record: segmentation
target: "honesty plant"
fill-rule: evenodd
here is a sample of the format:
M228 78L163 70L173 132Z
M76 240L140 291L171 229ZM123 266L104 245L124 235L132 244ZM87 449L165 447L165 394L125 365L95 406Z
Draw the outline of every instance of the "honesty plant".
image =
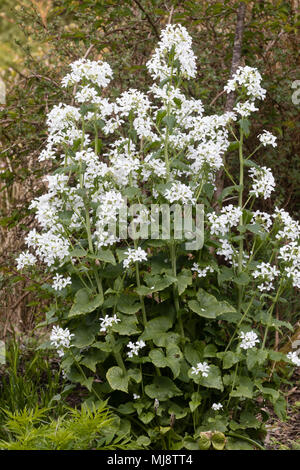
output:
M155 82L146 93L133 89L124 92L113 101L101 96L102 88L108 86L113 74L109 64L82 59L71 64L71 72L61 81L64 87L76 87L76 106L59 103L48 114L48 141L38 160L53 160L53 173L46 177L48 192L31 202L40 230L32 229L25 238L29 250L17 257L18 269L39 267L52 274L52 284L44 286L57 298L47 314L46 324L59 324L61 328L53 327L51 338L60 355L64 351L61 366L69 380L79 382L87 387L95 399L110 398L110 403L124 419L129 419L153 440L164 444L167 433L176 448L198 448L198 438L203 431L217 431L251 441L248 434L261 429L267 415L261 404L256 406L257 397L272 402L278 415L284 416L285 402L279 390L279 379L274 367L276 361L299 365L298 354L284 355L267 348L272 342L272 332L286 328L292 330L291 324L274 318L273 313L285 290L300 286L300 226L286 211L277 208L269 214L253 208L258 198L269 198L275 186L271 170L256 163L252 159L257 150L267 145L276 146L276 137L266 130L257 137L257 147L251 155L244 156L244 141L250 134L249 117L266 94L261 85L262 77L254 67L240 67L224 88L227 92L236 91L237 100L233 112L205 116L202 101L186 97L181 88L183 81L196 77L196 62L187 30L179 25L169 25L162 31L160 43L146 67ZM152 204L160 206L172 204L178 208L203 204L206 215L204 246L198 251L186 249L187 234L178 239L172 229L170 238L142 236L139 227L152 226ZM215 173L222 167L232 184L224 189L219 201L220 209L213 210ZM227 151L237 151L240 166L239 181L234 179L226 165L224 157ZM119 232L113 233L108 227L119 220ZM176 210L170 212L170 223L174 230ZM165 222L165 216L159 218L161 229ZM249 184L244 180L248 168Z

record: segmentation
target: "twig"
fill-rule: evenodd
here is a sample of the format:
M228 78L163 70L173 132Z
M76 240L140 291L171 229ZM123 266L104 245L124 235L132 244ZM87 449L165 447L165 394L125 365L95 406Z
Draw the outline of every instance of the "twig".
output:
M145 15L148 21L152 27L155 34L158 40L160 39L160 36L157 29L155 24L153 22L150 16L138 0L133 0L133 1L140 9Z

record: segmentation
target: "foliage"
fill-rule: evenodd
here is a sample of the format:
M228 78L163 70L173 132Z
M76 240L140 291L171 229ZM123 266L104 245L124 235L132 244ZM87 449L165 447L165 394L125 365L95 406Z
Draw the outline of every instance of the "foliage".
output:
M210 112L220 111L224 108L225 94L219 91L229 76L238 1L196 1L182 2L166 0L162 9L160 0L125 0L121 2L96 0L46 0L39 2L28 0L3 0L0 21L0 59L1 75L7 86L7 102L0 110L0 227L2 262L1 267L1 309L5 311L3 334L13 330L29 331L44 312L48 302L48 296L40 290L43 280L38 276L25 297L28 281L26 276L16 274L12 254L22 249L21 231L32 228L33 220L26 203L45 189L42 176L49 166L37 162L38 155L47 138L44 125L45 114L58 102L74 99L61 88L59 77L65 73L67 64L84 55L96 59L102 58L114 65L114 92L116 96L125 89L133 86L145 91L149 83L145 62L151 53L162 26L169 20L187 26L193 37L194 49L203 67L198 68L196 78L183 85L187 96L204 99ZM297 28L300 19L294 2L268 0L263 2L247 2L246 26L242 53L244 62L251 66L257 66L262 73L268 90L267 98L260 110L261 119L253 123L250 129L251 134L245 143L248 155L254 150L255 140L254 136L266 128L282 137L278 143L278 151L260 149L257 156L263 165L272 166L278 185L276 196L269 199L256 201L254 207L261 210L269 210L273 204L284 205L296 215L299 211L299 171L298 107L291 102L293 80L297 79L297 59L298 55ZM298 309L297 296L291 291L286 305L279 307L277 314L280 320L297 321ZM236 176L239 170L233 151L227 153L228 169ZM283 345L287 337L283 335L280 339Z
M62 378L56 358L51 358L42 350L37 350L37 341L30 338L20 344L15 340L8 340L6 346L6 362L1 367L0 402L0 409L8 411L12 413L17 412L26 407L31 410L37 406L45 408L56 403L55 409L57 414L61 412L64 405L64 399L73 386L65 384L64 392L64 381Z
M49 419L49 409L45 408L37 408L29 410L25 408L21 411L13 413L6 411L7 416L4 426L8 439L0 441L0 450L110 450L140 448L137 443L133 446L128 435L128 428L121 429L118 423L118 419L109 412L105 402L92 407L82 406L80 410L74 409L69 409L57 419Z
M78 106L55 106L48 115L48 141L39 159L53 161L53 173L48 178L48 194L32 201L43 232L32 230L25 239L35 253L24 252L17 260L19 270L37 264L37 256L44 264L44 270L55 277L42 288L56 296L43 325L58 323L66 329L52 329L51 342L63 357L62 367L69 380L85 386L95 400L110 396L110 404L121 416L126 416L147 433L154 446L166 448L167 442L177 449L199 446L221 448L239 439L259 446L267 416L255 400L270 401L279 417L285 418L285 401L279 390L280 378L270 365L277 362L291 363L290 358L268 348L269 333L294 327L273 317L274 308L284 300L283 295L299 283L296 261L299 257L299 224L284 211L276 209L272 214L252 211L253 204L260 195L267 199L275 187L271 171L253 161L255 153L267 144L276 145L274 136L267 131L259 136L260 143L250 155L245 151L244 142L250 135L250 109L256 99L263 99L265 94L258 71L249 67L242 68L226 87L236 89L238 102L235 113L204 116L201 100L187 99L183 92L187 79L195 76L194 58L190 48L190 38L184 28L170 26L162 33L162 39L147 66L156 83L149 90L154 97L152 103L147 95L134 90L121 94L114 103L99 94L113 74L107 63L83 60L71 64L72 72L64 78L63 84L75 86ZM203 247L191 248L185 235L158 240L141 235L139 227L152 202L162 204L167 202L181 205L202 203L207 215ZM224 164L223 152L236 150L239 163L239 181L225 168L232 185L225 188L219 201L222 206L221 213L213 211L214 174ZM133 243L123 242L106 228L117 219L117 211L128 202L136 210L128 211ZM246 171L249 166L249 183L246 187ZM229 195L236 205L226 204ZM174 228L175 214L170 218Z

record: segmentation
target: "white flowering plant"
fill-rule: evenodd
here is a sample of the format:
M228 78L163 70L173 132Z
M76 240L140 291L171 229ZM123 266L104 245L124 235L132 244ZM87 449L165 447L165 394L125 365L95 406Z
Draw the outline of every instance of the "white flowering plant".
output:
M62 368L68 379L86 386L94 400L107 399L117 413L156 445L166 447L166 435L176 448L198 449L200 432L217 431L260 447L266 414L260 402L271 402L279 416L285 416L285 400L279 389L280 379L275 366L275 362L286 362L288 367L299 366L298 354L284 355L272 349L272 332L293 329L292 324L274 318L274 309L283 299L284 292L300 286L300 225L284 210L277 208L271 214L252 209L261 199L269 199L276 186L271 170L255 162L255 153L267 145L276 146L276 137L267 131L257 137L258 146L250 156L244 155L244 142L250 134L250 116L267 92L261 87L262 77L256 68L240 67L224 88L227 93L234 91L237 97L233 112L206 116L202 101L187 97L182 90L183 83L196 75L196 62L189 33L180 25L168 25L162 32L158 46L146 66L154 82L146 93L131 88L113 100L102 96L102 89L108 87L113 76L112 68L106 62L81 59L71 64L71 71L62 81L63 86L75 89L76 106L61 103L52 109L47 118L48 132L47 145L39 157L40 161L50 160L53 172L46 177L48 192L31 202L39 228L31 230L25 238L28 249L17 258L18 269L43 269L53 279L45 288L56 296L43 324L52 325L51 344L58 349ZM202 204L206 214L203 246L195 250L187 248L187 235L157 238L145 234L145 228L151 226L153 214L150 210L152 204L180 206ZM222 191L217 210L214 202L215 176L222 168L231 183ZM225 159L226 153L236 151L240 166L239 181L231 175ZM108 229L118 219L122 226L116 233ZM129 225L131 238L122 236L123 227ZM171 230L175 225L175 212L170 215Z

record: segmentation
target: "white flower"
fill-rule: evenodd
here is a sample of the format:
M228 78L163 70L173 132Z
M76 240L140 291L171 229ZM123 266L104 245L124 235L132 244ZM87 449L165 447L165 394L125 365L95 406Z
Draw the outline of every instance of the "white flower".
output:
M237 103L237 105L232 109L243 117L247 117L253 112L257 111L259 109L255 107L253 102L251 101L247 101L243 103Z
M212 266L208 266L202 269L200 269L198 264L196 263L194 263L192 269L191 267L191 271L193 271L197 272L199 278L204 277L206 277L207 273L209 272L213 273L214 272L214 268L213 270Z
M65 87L78 83L85 79L98 86L102 87L106 87L109 83L112 77L112 72L111 68L108 63L101 61L92 61L88 59L82 58L70 64L71 69L71 73L67 74L62 80L62 86Z
M207 215L208 220L212 224L210 230L211 234L221 235L225 235L231 228L238 225L240 221L240 217L242 216L242 211L239 207L235 207L230 204L230 205L223 207L219 214L213 213Z
M133 355L138 355L139 350L146 346L145 342L142 340L140 340L135 343L129 342L127 346L127 347L131 350L127 353L128 357L133 357Z
M289 213L281 209L276 208L273 216L275 220L279 221L279 223L283 226L276 235L276 238L286 240L286 239L296 241L300 236L300 226L299 222L294 220L289 214Z
M47 120L48 129L51 134L60 131L64 130L66 128L73 128L75 123L81 119L80 111L75 107L61 103L58 105L54 106L52 110L48 113Z
M266 90L261 87L262 78L260 74L257 69L248 66L242 67L241 65L233 76L228 82L224 89L228 93L235 91L239 87L244 87L247 95L249 96L251 100L258 99L264 99L266 94Z
M37 258L28 251L21 253L16 259L17 265L17 269L20 270L28 266L32 266L37 262Z
M264 130L263 133L258 136L259 139L263 146L270 145L271 145L274 147L278 146L277 145L276 140L277 138L268 131Z
M196 68L195 57L191 48L192 40L185 27L184 27L179 24L174 25L168 24L161 34L161 38L155 51L151 59L147 63L146 65L152 77L156 79L162 80L170 76L171 72L171 68L168 64L169 54L173 48L174 51L174 59L180 63L179 68L182 75L187 78L194 78L196 74Z
M274 289L273 281L274 281L276 277L280 274L280 271L275 267L277 266L272 266L268 263L262 262L256 266L256 270L252 272L252 276L256 279L257 277L258 279L261 283L262 284L258 285L258 289L263 292L264 291L268 291Z
M172 203L176 201L180 202L183 204L195 204L195 199L193 196L193 191L186 185L182 183L178 182L174 182L171 186L171 188L166 190L164 194L164 196L168 201Z
M131 263L138 262L145 260L147 260L147 255L146 251L145 251L139 247L137 249L133 249L129 248L125 253L126 256L127 254L127 257L124 261L123 259L123 264L124 268L127 268Z
M133 393L133 399L136 400L140 398L140 395Z
M266 167L259 167L261 168L252 167L249 171L249 175L253 180L253 184L252 189L249 193L253 193L257 196L263 196L265 200L270 197L271 193L275 187L275 180L272 173L270 169Z
M296 352L290 352L287 354L287 358L294 364L298 367L300 367L300 359Z
M252 220L255 224L257 222L261 225L262 225L265 230L268 231L272 225L272 219L270 214L258 210L254 212L252 216Z
M200 363L202 362L198 363L197 363L196 367L192 367L192 372L190 373L197 375L201 374L203 377L207 377L208 375L209 369L210 371L210 367L206 362Z
M106 329L110 327L114 324L116 324L121 321L117 316L115 313L112 317L110 317L107 315L103 318L99 318L101 325L100 331L102 332L106 332L108 330Z
M56 274L53 279L52 287L56 290L60 290L64 289L67 285L71 285L72 284L70 275L65 278L61 275L60 274Z
M240 347L246 350L255 347L256 343L259 343L259 340L257 334L253 331L249 331L251 332L246 332L248 333L241 332L240 336L239 336L242 341L240 344Z
M58 355L61 357L64 355L64 349L66 349L70 348L70 344L71 338L75 335L69 333L71 332L67 329L69 328L64 329L60 327L54 326L53 326L50 337L50 340L51 344L57 348Z
M213 403L212 407L211 408L215 411L217 411L223 408L223 405L220 403Z

